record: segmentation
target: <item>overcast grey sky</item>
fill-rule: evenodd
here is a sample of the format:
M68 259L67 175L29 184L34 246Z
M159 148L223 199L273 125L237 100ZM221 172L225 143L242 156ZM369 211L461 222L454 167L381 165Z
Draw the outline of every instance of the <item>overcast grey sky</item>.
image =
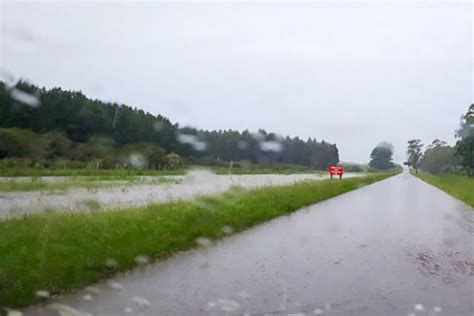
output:
M416 136L427 143L438 137L452 143L460 116L473 101L473 3L344 2L332 1L311 3L99 3L1 3L1 68L45 87L61 86L66 89L81 90L88 96L123 103L166 116L173 122L205 129L264 129L286 135L310 137L337 143L342 161L367 162L371 150L380 140L394 143L397 162L403 161L406 141Z

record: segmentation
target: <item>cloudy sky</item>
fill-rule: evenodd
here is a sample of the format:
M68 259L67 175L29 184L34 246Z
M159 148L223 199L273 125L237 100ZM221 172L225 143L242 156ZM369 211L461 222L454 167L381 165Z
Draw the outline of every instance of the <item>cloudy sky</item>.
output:
M469 2L458 3L425 1L420 3L402 2L348 2L332 1L307 3L201 3L109 3L79 2L64 4L50 2L36 3L0 3L1 38L0 66L3 70L42 86L81 90L90 97L123 103L167 116L171 121L204 129L264 129L286 135L323 139L337 143L342 161L367 162L370 151L380 140L394 143L397 162L403 161L406 141L410 138L421 138L426 144L437 137L452 143L460 116L473 101L473 5Z

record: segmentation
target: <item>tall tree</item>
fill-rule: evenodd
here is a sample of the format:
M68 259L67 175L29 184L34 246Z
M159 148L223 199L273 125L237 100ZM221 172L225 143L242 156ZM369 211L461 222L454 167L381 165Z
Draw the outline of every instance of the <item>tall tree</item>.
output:
M452 147L448 146L446 142L435 139L427 148L423 155L422 159L420 161L420 169L427 171L434 174L438 174L444 172L448 172L456 168L457 161L454 155L454 151Z
M455 150L457 155L459 156L461 165L465 168L468 175L470 176L474 176L474 104L471 104L468 109L467 113L461 118L460 127L456 132L456 137L460 139L456 143Z
M413 139L408 141L408 145L407 150L408 157L407 161L408 165L414 168L416 172L417 173L418 173L419 165L420 160L422 156L422 149L424 145L422 144L420 139Z
M375 169L380 170L387 170L396 167L392 161L393 151L393 146L389 143L383 142L376 146L372 151L370 155L370 159L369 166Z
M319 169L324 169L339 162L339 155L336 145L310 138L305 141L297 137L282 138L273 133L261 129L256 133L229 130L209 131L183 127L172 123L166 118L160 115L156 115L128 106L94 100L77 91L65 91L60 88L42 89L21 81L15 88L39 98L38 105L32 106L24 103L12 93L12 88L0 82L0 128L17 128L30 131L31 138L42 139L41 134L53 133L45 141L45 146L20 146L15 135L20 135L21 131L8 132L9 138L0 139L0 157L15 157L19 155L30 157L29 148L43 147L47 149L45 154L40 150L36 156L40 159L54 159L61 158L85 162L89 160L102 161L96 164L104 167L118 165L117 159L122 149L132 148L142 152L147 161L147 166L161 166L167 163L166 154L173 153L198 164L204 161L214 164L224 161L248 161L256 163L278 163L297 164ZM140 144L135 147L130 144Z

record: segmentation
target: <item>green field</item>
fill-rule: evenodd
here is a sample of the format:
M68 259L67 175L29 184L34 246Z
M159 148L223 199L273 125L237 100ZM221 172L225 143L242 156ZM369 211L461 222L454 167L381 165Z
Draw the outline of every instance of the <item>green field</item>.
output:
M418 174L411 173L426 182L436 187L461 200L474 207L474 178L470 177L454 175L434 175L427 173L422 172Z
M90 169L86 168L70 169L60 169L38 168L0 168L0 176L17 177L32 177L55 176L80 177L91 177L100 178L103 180L117 180L128 179L129 177L144 176L180 175L184 175L187 171L187 169L156 170L144 169L145 170L137 169Z
M56 176L79 177L99 177L103 180L125 180L131 177L143 176L185 175L188 171L196 168L201 169L208 169L218 174L284 174L307 173L325 173L327 172L302 166L290 167L284 166L280 168L276 167L250 167L246 168L240 167L216 167L192 166L187 168L163 170L143 169L145 170L135 169L89 169L85 168L75 169L22 168L0 168L0 176L7 177L33 177Z
M110 212L68 213L49 212L42 214L29 215L19 218L0 221L0 230L2 234L0 241L0 306L18 307L37 302L41 299L35 295L36 291L48 291L53 295L74 289L81 288L97 280L138 265L135 259L145 256L153 260L164 258L178 251L194 247L198 238L218 239L232 232L237 232L281 215L287 214L306 206L390 177L394 173L388 173L338 180L308 181L286 186L261 188L255 190L233 189L225 194L186 202L182 201Z
M138 176L106 176L92 176L72 177L56 182L47 182L38 177L34 177L28 180L22 181L0 181L0 192L38 191L65 191L72 188L81 188L91 190L91 189L112 187L134 185L132 184L151 185L180 183L182 181L178 179L167 178L163 176L155 176L151 179L142 179Z

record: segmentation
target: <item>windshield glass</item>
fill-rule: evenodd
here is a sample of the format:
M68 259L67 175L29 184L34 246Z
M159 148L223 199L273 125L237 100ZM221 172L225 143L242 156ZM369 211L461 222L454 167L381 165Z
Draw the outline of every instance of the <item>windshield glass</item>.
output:
M474 315L474 194L473 3L469 1L335 1L148 1L0 2L0 315Z

